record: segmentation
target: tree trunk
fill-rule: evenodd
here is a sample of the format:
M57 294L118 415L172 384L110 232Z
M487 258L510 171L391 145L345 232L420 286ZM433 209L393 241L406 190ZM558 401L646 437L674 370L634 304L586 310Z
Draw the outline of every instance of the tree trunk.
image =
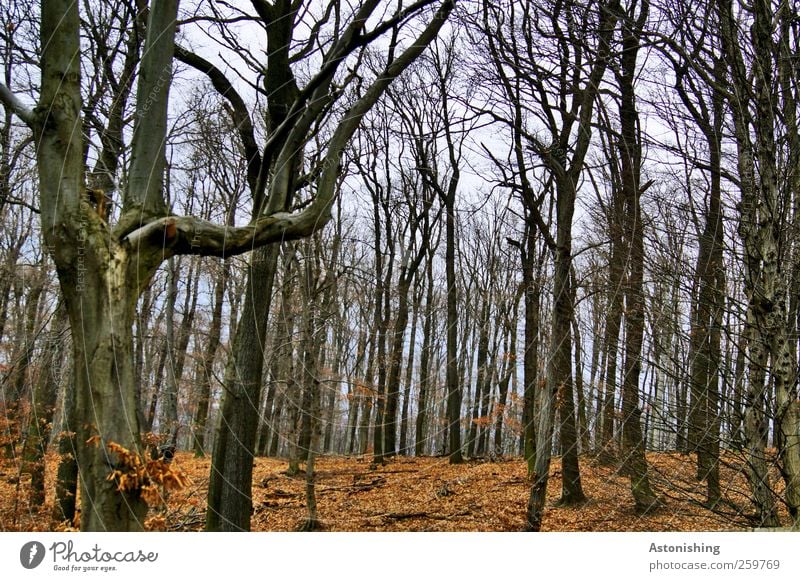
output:
M753 66L755 87L751 86L736 33L737 25L729 0L720 0L719 7L722 46L737 99L730 99L738 155L737 163L741 192L739 231L745 250L745 292L748 302L745 326L749 351L749 379L746 398L745 435L748 458L748 475L759 524L768 527L779 526L765 458L767 444L764 413L767 403L768 386L766 380L769 357L773 357L772 373L782 400L790 384L788 374L790 367L785 346L784 291L780 269L778 232L780 219L777 196L773 98L771 94L773 65L771 31L772 19L767 5L760 2L754 4L754 21L752 33L756 60ZM751 93L756 113L752 118L749 108ZM755 130L755 148L752 143L751 128ZM760 171L756 178L756 160ZM799 446L795 446L795 453L800 455ZM787 499L794 493L789 489Z
M306 254L305 260L303 291L303 336L302 343L304 400L305 394L309 394L307 411L309 420L309 430L307 447L304 451L306 457L305 492L307 517L299 529L303 531L314 531L321 527L317 512L317 505L315 483L315 461L320 439L320 399L319 362L322 345L323 330L318 311L320 307L317 303L319 299L317 288L318 276L311 264L312 258Z
M76 431L77 411L75 405L75 373L74 365L68 371L68 378L65 384L63 397L61 429L57 437L59 460L55 483L55 499L53 517L55 521L73 524L76 514L78 479L77 446Z
M199 267L195 259L195 265L190 265L186 283L185 297L182 312L182 319L176 333L172 316L172 311L167 311L169 348L169 365L166 373L164 398L162 402L162 413L160 419L160 433L167 436L170 442L177 441L178 433L180 426L178 403L179 387L182 379L191 333L196 311L199 289L198 279ZM180 275L180 262L174 268L170 267L170 277L176 277Z
M690 334L691 388L692 404L690 414L690 431L697 454L698 478L707 482L707 504L712 507L721 500L719 454L719 384L721 352L721 332L725 293L723 255L724 236L721 207L721 149L720 138L724 121L724 97L719 88L725 81L725 70L723 61L717 57L714 64L714 75L717 85L713 89L712 105L713 119L696 119L704 134L709 148L710 181L709 200L705 226L700 236L696 270L697 291L691 319L692 325ZM682 88L681 96L688 101Z
M112 443L140 455L138 400L134 371L132 326L139 294L161 260L147 249L130 248L115 240L102 217L85 202L83 151L80 113L81 109L79 15L77 4L60 0L47 0L42 7L42 38L47 38L41 59L42 84L37 116L34 120L41 199L41 214L44 238L55 262L73 337L73 361L80 363L75 366L75 426L78 463L81 467L81 529L92 531L133 531L142 529L146 506L138 488L118 490L117 481L108 479L114 469L127 470L124 459L108 446ZM148 41L162 34L171 40L174 30L176 4L169 1L154 7L151 20L155 22ZM157 122L159 114L154 110L151 121ZM166 59L171 52L166 45Z
M509 386L510 381L517 371L517 334L519 294L514 299L514 304L512 308L513 313L506 321L506 331L509 342L504 357L506 362L504 374L500 380L498 386L499 396L495 421L494 446L494 455L497 457L503 456L503 424L505 419L505 415Z
M424 456L427 441L425 431L429 401L429 391L431 386L430 375L430 366L432 350L434 324L433 295L433 264L432 257L429 253L426 269L426 301L423 328L423 341L420 361L418 403L415 436L415 456Z
M66 312L63 303L58 302L50 329L43 344L39 376L32 392L31 409L23 460L31 476L30 491L30 506L43 506L45 502L45 456L54 419L54 412L56 407L61 363L68 329Z
M445 200L446 218L446 301L447 305L446 340L447 359L446 366L447 408L448 440L447 452L450 464L459 464L463 462L461 446L461 407L462 395L458 379L458 364L457 355L458 329L457 292L455 270L455 191L449 192Z
M209 486L206 531L249 531L252 508L251 487L255 439L258 422L258 407L254 402L260 402L263 362L263 347L266 337L267 317L271 300L272 284L277 263L278 246L273 245L254 250L247 275L247 293L225 377L226 388L223 393L215 437Z
M603 386L602 426L599 460L603 464L610 465L616 461L616 451L614 447L614 437L619 339L622 318L623 300L622 286L624 265L624 253L622 237L623 201L619 192L615 192L612 204L614 210L609 219L609 228L611 247L609 262L608 308L605 328L604 349L606 365L605 366Z
M522 259L525 313L524 345L524 386L522 424L523 454L527 464L529 478L535 472L537 416L536 400L539 389L539 337L541 290L539 271L543 262L544 252L539 261L539 269L534 270L536 251L536 228L530 224L526 228L526 247Z
M198 382L198 401L193 424L194 452L196 458L205 456L206 426L208 418L212 382L214 375L213 369L217 351L221 342L222 314L224 299L224 293L227 282L229 270L227 262L221 266L220 275L215 284L212 316L204 351L195 372L195 377Z
M486 376L488 372L489 328L489 300L488 293L478 293L484 295L479 318L477 322L478 328L477 357L477 374L474 397L472 403L472 415L467 438L467 457L475 457L477 438L479 430L479 424L482 420L480 407L482 403L484 390L487 386Z
M589 448L589 431L587 423L586 400L584 392L583 373L583 353L580 331L580 322L576 313L574 313L573 323L574 343L575 388L577 399L578 420L577 425L579 451L586 452ZM576 293L576 281L573 271L573 293Z
M387 457L391 457L397 454L397 413L404 346L404 340L407 330L409 314L409 294L413 273L409 272L406 264L401 264L400 273L400 278L397 288L397 296L398 304L393 329L391 334L392 342L390 353L389 369L386 387L386 405L384 413L383 432L383 454Z
M644 311L644 242L640 176L642 158L638 114L636 109L634 85L641 32L647 17L649 5L644 1L637 16L629 12L622 21L622 44L621 67L616 71L620 89L620 134L619 147L621 192L624 202L623 238L626 242L626 253L628 269L625 279L625 362L622 395L623 433L623 469L630 477L631 487L637 512L645 512L658 504L650 487L641 422L640 395L640 378L645 316Z
M409 341L409 349L404 382L405 386L404 390L401 417L400 435L399 450L401 455L409 455L410 447L407 442L408 438L409 412L415 360L417 327L420 303L421 301L421 292L415 291L411 330Z

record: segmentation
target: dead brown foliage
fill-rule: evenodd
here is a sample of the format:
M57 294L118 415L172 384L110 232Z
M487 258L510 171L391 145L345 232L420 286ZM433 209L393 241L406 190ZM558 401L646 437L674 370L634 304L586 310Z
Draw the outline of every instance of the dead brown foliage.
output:
M452 467L445 458L394 458L386 464L371 470L369 458L320 457L317 461L316 483L319 515L327 531L521 531L530 485L522 459L495 461L474 461ZM628 479L612 467L599 465L592 457L581 457L583 486L589 500L585 505L560 507L557 503L560 493L560 463L554 458L548 492L549 505L542 528L547 531L694 531L737 530L752 526L747 519L750 510L747 485L741 465L731 458L723 469L725 502L711 510L703 505L703 484L695 481L693 457L665 453L649 454L652 480L664 506L652 514L638 515L634 510ZM254 474L252 530L257 531L294 531L305 518L305 475L285 476L286 462L280 459L256 458ZM190 531L203 529L210 458L196 459L189 453L178 453L173 464L187 477L186 486L154 504L146 524L150 530ZM35 507L28 504L26 475L19 476L14 460L0 460L0 530L52 530L53 476L58 457L48 456L48 496L45 506Z

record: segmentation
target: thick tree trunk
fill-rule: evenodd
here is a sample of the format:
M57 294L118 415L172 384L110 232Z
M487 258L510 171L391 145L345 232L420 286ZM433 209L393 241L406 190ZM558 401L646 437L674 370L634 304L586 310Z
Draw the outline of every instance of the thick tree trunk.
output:
M569 417L574 417L568 409L572 396L571 343L572 299L570 289L571 237L568 230L562 227L559 231L559 245L555 256L553 319L551 332L550 359L548 366L546 388L539 391L536 454L533 476L534 480L527 507L527 530L534 531L540 530L545 504L552 450L553 425L556 408L560 409L562 416L562 439L575 441L574 423L570 424ZM564 456L575 454L571 460L562 459L562 470L569 470L562 475L562 501L568 503L583 500L579 471L575 473L577 453L563 448ZM562 199L559 209L559 224L571 224L571 211L566 208L566 199ZM572 426L573 432L568 433Z
M719 385L721 350L720 330L722 326L725 290L724 281L723 251L724 237L721 207L721 150L720 139L724 117L724 96L715 86L712 103L713 119L697 119L709 145L710 183L709 202L705 225L700 237L696 271L698 289L692 315L692 326L690 334L691 388L692 404L690 414L690 431L697 454L698 478L707 482L707 503L713 507L721 500L719 450L720 446ZM716 58L714 74L717 83L723 83L725 79L724 62Z
M132 328L138 296L161 260L155 253L121 244L112 235L102 217L85 202L83 150L80 113L81 109L79 16L77 4L60 0L47 0L42 7L42 37L48 39L43 48L40 102L33 119L40 183L43 235L55 262L73 336L77 456L81 471L81 529L95 531L141 531L147 508L137 488L120 491L116 481L108 476L116 469L124 472L128 467L109 445L114 444L140 455L137 387L135 383ZM164 36L168 41L162 51L154 50L150 56L170 59L176 3L166 2L154 8L152 37ZM157 125L160 113L154 109L149 120ZM146 87L149 79L141 79L141 86ZM134 195L140 193L132 183Z
M255 440L258 423L258 402L260 401L263 364L263 347L266 337L267 317L271 300L272 284L277 264L278 246L273 245L254 250L247 276L247 291L241 319L237 327L232 353L226 372L226 388L223 393L214 445L209 486L206 531L246 531L250 530L252 474Z
M114 443L138 454L142 452L139 437L136 390L133 374L133 346L132 327L138 290L129 288L127 278L113 266L107 267L111 272L104 276L103 268L88 256L84 277L76 276L75 285L62 284L73 334L74 359L84 363L75 367L76 392L78 461L81 471L81 529L90 531L141 530L147 508L137 489L120 493L115 482L107 478L115 468L124 471L128 466L119 464L120 460L107 446ZM101 438L96 444L90 443L95 435Z
M800 253L797 248L796 235L791 279L787 336L774 338L773 353L788 354L789 382L778 386L776 390L777 408L776 423L780 426L781 442L779 453L783 465L781 470L786 486L787 503L795 530L800 530L800 395L798 388L797 342L800 335L798 328L800 309ZM781 10L778 68L783 104L783 121L786 126L789 153L788 158L787 197L792 196L795 220L800 216L800 134L797 117L797 98L793 86L796 79L792 63L794 52L791 46L792 28L795 24L795 16L789 10ZM779 341L786 341L784 346Z

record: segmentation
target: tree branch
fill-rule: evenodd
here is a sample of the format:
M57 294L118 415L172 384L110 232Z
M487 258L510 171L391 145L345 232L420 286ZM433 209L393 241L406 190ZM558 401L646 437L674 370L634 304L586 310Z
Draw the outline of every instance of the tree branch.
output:
M227 100L231 107L233 120L236 126L247 160L247 176L251 191L255 191L261 166L261 157L254 133L254 127L245 102L221 70L211 63L198 55L176 44L175 49L175 58L208 76L213 86L220 95Z
M33 110L24 105L14 93L4 84L0 82L0 101L27 125L31 127L33 126L35 117Z
M342 153L360 124L362 118L374 105L395 78L403 72L425 49L435 38L455 5L452 0L444 0L432 20L413 43L399 56L388 64L384 71L346 113L332 136L322 165L323 169L317 181L317 195L311 204L300 213L275 212L253 221L247 226L236 228L219 225L193 217L170 216L154 220L125 236L121 242L133 248L157 248L163 252L164 258L180 254L215 256L230 256L246 252L269 243L292 240L305 237L322 228L331 219L331 210L338 191L337 184Z
M172 66L178 0L165 0L153 4L149 14L146 38L140 68L137 93L136 119L131 146L132 151L128 185L125 191L123 210L117 229L123 232L130 231L147 218L167 214L163 191L163 179L168 110L168 96L172 78Z

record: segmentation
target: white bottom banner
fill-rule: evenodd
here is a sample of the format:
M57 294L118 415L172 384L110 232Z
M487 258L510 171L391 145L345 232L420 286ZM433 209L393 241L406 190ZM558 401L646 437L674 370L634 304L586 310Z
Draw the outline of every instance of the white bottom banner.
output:
M0 533L0 571L3 579L104 579L111 581L197 577L203 580L250 576L260 580L296 578L329 581L371 579L386 581L417 579L547 579L549 575L567 579L596 579L599 573L617 579L715 578L720 579L800 579L800 534L776 532L733 533L293 533L154 533L132 534L68 533L30 533Z

